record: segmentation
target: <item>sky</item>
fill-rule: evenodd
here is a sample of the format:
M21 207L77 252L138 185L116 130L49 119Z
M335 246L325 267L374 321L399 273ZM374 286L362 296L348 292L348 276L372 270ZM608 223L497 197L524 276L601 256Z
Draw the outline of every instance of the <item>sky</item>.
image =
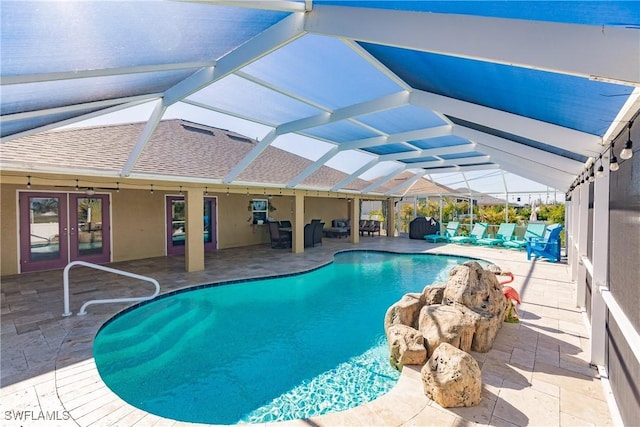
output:
M543 202L564 201L563 193L508 172L494 169L492 170L467 172L463 174L459 173L428 174L426 178L455 189L465 189L469 187L473 190L490 194L500 198L505 198L505 182L509 193L509 202L529 203L535 199ZM230 130L260 141L270 131L271 127L183 103L177 103L167 109L162 119L182 119L223 129ZM278 137L272 145L305 158L315 161L332 148L332 144L295 134L287 134ZM154 103L149 103L64 126L68 128L114 124L147 121L153 111ZM373 158L368 154L352 151L342 152L332 158L325 165L349 174L354 172ZM400 165L393 162L381 162L359 177L366 180L374 180L389 173Z

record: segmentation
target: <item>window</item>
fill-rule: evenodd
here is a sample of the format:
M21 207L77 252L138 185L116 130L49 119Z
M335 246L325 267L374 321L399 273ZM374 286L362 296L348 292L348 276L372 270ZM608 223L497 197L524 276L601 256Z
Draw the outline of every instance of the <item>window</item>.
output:
M252 212L252 219L253 224L261 224L267 221L268 215L268 201L265 199L253 199L250 203L250 209Z

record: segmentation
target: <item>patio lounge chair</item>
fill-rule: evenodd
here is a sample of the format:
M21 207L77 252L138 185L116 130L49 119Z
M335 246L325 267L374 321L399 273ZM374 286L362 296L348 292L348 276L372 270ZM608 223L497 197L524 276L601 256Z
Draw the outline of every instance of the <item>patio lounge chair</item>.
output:
M561 257L561 238L560 234L563 228L562 224L553 224L546 227L545 231L542 238L530 238L527 242L526 246L527 252L527 259L530 260L532 255L548 259L553 262L558 262Z
M471 231L469 236L456 236L449 238L449 242L461 244L464 243L475 243L476 240L483 238L485 234L489 224L483 223L475 223Z
M503 242L503 247L510 248L514 248L520 250L524 249L526 247L527 243L530 238L541 238L543 235L546 228L544 223L529 223L526 230L522 240L511 240Z
M515 231L516 223L502 223L499 228L495 236L496 237L487 237L475 240L475 243L479 245L486 245L490 246L497 245L501 245L505 242L511 240Z
M426 240L435 243L439 241L447 241L451 238L456 236L460 225L458 221L450 221L442 234L433 234L425 235L424 238Z

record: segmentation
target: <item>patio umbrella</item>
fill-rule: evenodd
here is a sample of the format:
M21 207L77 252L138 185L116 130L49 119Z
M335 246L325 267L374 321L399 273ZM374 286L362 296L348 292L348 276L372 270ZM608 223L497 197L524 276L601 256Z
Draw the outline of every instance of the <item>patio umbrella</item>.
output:
M536 205L534 200L531 206L531 213L530 215L529 222L533 222L537 221Z

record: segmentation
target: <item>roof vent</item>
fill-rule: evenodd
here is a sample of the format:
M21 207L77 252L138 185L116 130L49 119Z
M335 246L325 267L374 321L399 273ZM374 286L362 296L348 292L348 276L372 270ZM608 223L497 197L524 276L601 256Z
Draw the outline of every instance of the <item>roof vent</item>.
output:
M184 129L192 132L195 132L210 136L211 135L215 135L213 131L209 128L207 127L203 127L193 124L184 124L183 122L182 127L183 125Z
M248 143L252 144L256 142L256 141L246 137L241 136L228 133L227 132L227 136L231 139L232 139L236 141Z

